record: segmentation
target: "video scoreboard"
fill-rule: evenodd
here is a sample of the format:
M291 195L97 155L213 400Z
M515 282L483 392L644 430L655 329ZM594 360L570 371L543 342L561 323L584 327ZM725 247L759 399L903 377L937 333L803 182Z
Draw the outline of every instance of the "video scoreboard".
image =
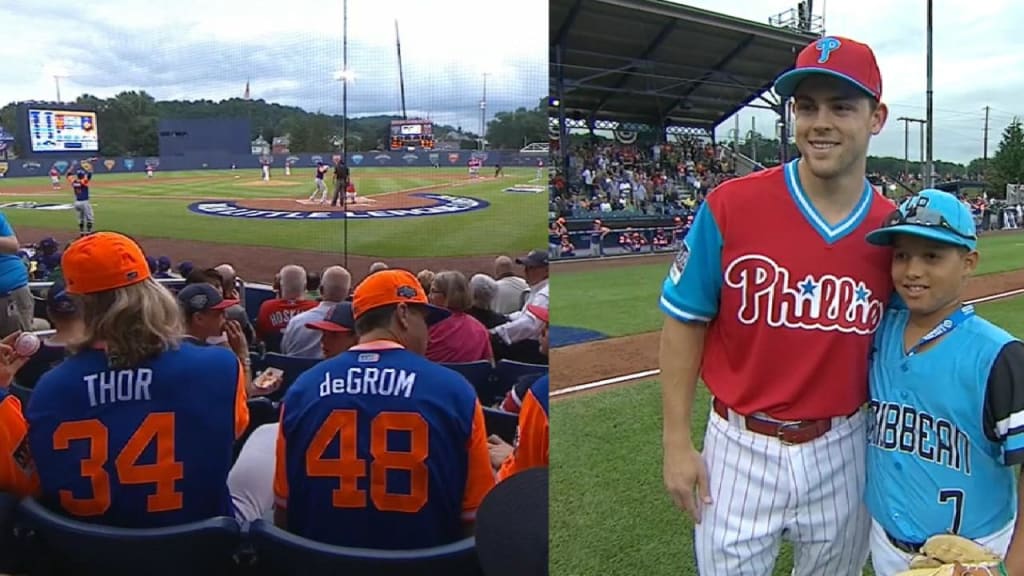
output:
M28 133L31 152L35 153L56 152L98 152L99 146L96 112L91 111L35 108L28 108L27 113Z
M432 122L425 120L392 120L391 125L390 149L394 151L406 149L410 147L429 149L434 149L434 138L432 132Z

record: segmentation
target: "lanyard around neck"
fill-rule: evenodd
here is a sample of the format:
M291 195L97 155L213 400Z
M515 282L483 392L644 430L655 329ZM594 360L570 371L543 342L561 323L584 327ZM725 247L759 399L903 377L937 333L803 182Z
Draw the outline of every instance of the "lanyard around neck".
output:
M955 311L934 328L926 334L908 351L907 356L911 356L915 354L924 346L950 332L963 323L968 319L975 314L974 305L965 305Z

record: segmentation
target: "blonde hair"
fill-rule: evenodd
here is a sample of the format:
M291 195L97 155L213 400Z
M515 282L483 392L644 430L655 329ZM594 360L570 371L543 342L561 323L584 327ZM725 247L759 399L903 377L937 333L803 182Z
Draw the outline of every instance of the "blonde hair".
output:
M470 308L471 304L467 280L461 272L455 271L443 271L436 274L433 280L433 284L437 286L438 291L445 295L446 299L446 307L450 310L463 312Z
M84 329L81 338L67 345L73 354L89 348L98 343L104 343L111 368L130 368L179 345L184 335L183 317L175 297L163 286L151 279L122 288L80 296Z
M417 275L417 279L420 283L425 293L429 294L431 285L435 277L435 273L431 270L427 269L422 269Z

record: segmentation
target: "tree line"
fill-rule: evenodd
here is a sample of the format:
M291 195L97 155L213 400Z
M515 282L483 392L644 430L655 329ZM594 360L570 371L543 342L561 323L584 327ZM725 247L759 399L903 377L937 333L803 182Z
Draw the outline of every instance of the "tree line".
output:
M80 95L73 104L97 111L97 125L100 132L100 156L155 156L159 154L158 124L161 119L245 118L250 120L252 141L260 137L271 144L276 136L290 136L289 149L291 153L306 153L342 150L342 116L308 112L298 107L257 100L234 98L225 100L159 101L145 91L124 91L110 98L101 98L88 94ZM541 98L534 109L521 107L516 110L497 112L487 124L485 141L490 149L520 149L527 143L547 140L547 112L546 99ZM389 148L390 122L399 116L378 115L369 117L349 118L347 127L348 151L363 151ZM457 140L461 149L476 149L479 145L479 135L460 126L433 124L434 140ZM16 137L26 128L17 124L17 112L20 102L12 102L0 109L0 126ZM20 156L22 152L16 142L13 153Z

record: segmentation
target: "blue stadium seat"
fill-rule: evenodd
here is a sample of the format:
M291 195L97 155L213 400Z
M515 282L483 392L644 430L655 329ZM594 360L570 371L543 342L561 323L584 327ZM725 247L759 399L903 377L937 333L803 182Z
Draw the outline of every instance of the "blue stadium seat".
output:
M0 492L0 571L7 574L16 573L24 573L26 557L24 544L19 538L16 528L17 512L20 497L10 493Z
M494 389L490 392L495 399L503 398L506 393L522 378L530 378L534 379L538 378L548 371L548 365L533 364L503 359L498 362L495 367L495 376ZM493 402L487 402L488 406Z
M262 362L265 367L274 367L280 369L284 372L283 381L279 389L274 394L267 396L274 400L278 400L283 397L286 390L299 375L323 360L290 356L278 353L269 352L264 355Z
M256 397L248 400L247 405L249 412L249 423L246 429L240 437L236 440L233 455L233 459L237 459L246 441L255 429L265 424L276 422L279 420L280 410L278 406L268 398L264 397Z
M255 553L255 573L260 575L303 576L339 575L356 576L482 576L475 548L475 539L470 538L451 544L433 548L403 551L389 550L375 550L334 546L309 540L287 532L263 520L256 520L249 526L249 539Z
M484 407L483 412L488 437L492 434L496 434L506 442L510 444L514 443L518 424L518 414L515 414L492 408Z
M246 283L243 297L246 311L251 322L255 324L261 304L265 301L276 297L272 286L259 284L250 284Z
M488 390L493 374L494 368L490 361L483 360L481 361L462 363L444 363L443 366L458 372L463 375L478 392L478 397L481 390Z
M32 498L25 498L17 510L21 523L29 528L30 574L61 574L119 576L143 574L165 576L230 574L236 570L235 554L240 544L240 526L234 518L220 517L178 526L146 529L127 529L87 523L53 512Z

